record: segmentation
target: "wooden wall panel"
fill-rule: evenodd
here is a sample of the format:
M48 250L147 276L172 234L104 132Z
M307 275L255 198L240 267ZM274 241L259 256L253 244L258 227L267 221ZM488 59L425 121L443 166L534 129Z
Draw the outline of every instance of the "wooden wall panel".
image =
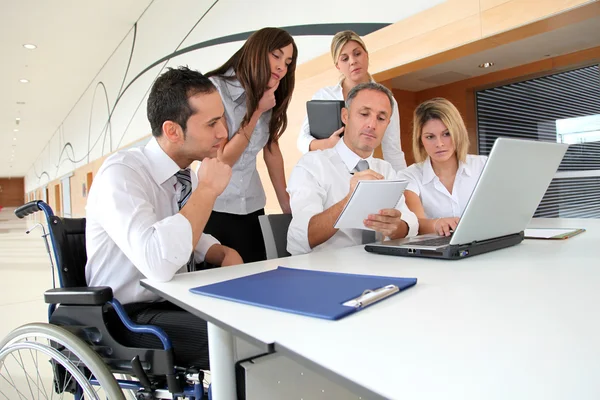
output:
M23 177L15 177L11 178L0 178L0 207L16 207L20 206L24 204L25 186Z
M480 7L481 11L484 11L495 7L501 5L510 1L511 0L480 0Z
M92 173L92 178L94 177L104 161L108 156L103 157L103 158L96 160L91 163L79 168L75 170L70 182L71 188L71 200L72 216L76 218L85 217L85 209L87 201L87 196L89 192L88 181L88 173Z
M412 149L412 121L414 110L418 104L415 92L396 89L394 89L393 93L398 105L400 117L401 145L404 152L407 165L414 163L414 157Z
M586 0L545 0L541 1L521 0L510 0L490 9L482 10L481 15L482 37L490 36L529 23L533 21L540 20L553 15L582 5L594 3L594 1Z

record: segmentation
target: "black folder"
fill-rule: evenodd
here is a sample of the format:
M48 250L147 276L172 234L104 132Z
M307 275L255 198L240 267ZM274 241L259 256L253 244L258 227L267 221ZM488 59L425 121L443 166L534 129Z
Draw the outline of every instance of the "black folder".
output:
M345 102L342 100L312 100L307 102L307 112L310 129L310 134L317 139L325 139L330 137L332 133L344 126L341 119L341 109L345 107Z

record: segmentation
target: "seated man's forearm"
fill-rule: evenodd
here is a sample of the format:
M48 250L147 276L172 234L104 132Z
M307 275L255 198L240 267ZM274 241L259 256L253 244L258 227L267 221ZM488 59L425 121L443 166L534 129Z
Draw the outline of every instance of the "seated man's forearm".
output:
M190 222L192 229L192 245L194 249L202 234L210 216L217 196L217 194L205 188L199 188L193 192L185 205L179 212Z
M215 265L222 266L226 266L242 264L243 262L242 258L239 255L236 250L219 244L215 244L210 247L206 254L205 259L206 262Z
M335 222L341 213L348 200L348 196L340 201L321 213L315 215L310 219L308 227L308 242L311 249L313 249L331 238L331 237L339 230L333 227Z
M403 220L401 220L401 222L398 227L398 228L390 237L390 239L394 240L395 239L404 238L408 235L409 231L409 227L407 222Z

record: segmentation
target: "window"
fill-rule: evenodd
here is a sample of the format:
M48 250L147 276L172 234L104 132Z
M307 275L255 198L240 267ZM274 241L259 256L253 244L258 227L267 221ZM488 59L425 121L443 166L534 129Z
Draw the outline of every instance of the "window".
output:
M530 139L571 144L555 176L535 214L536 217L600 218L600 70L598 65L587 67L539 78L479 91L476 94L479 154L488 155L496 138L503 137Z

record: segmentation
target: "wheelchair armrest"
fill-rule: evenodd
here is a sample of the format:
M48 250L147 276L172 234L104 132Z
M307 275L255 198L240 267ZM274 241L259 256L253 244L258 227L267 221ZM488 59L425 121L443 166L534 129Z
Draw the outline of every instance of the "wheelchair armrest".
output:
M47 290L44 294L44 299L47 304L82 305L102 305L113 299L113 293L111 288L106 286L100 286L98 287L84 287L60 288Z

